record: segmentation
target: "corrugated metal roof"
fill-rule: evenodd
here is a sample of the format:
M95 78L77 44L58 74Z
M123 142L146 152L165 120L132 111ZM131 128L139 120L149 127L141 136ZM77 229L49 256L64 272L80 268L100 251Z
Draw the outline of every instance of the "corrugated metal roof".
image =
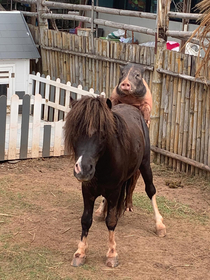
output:
M29 29L24 17L21 12L17 11L6 12L4 11L0 11L0 59L35 59L40 57L39 53L36 47Z

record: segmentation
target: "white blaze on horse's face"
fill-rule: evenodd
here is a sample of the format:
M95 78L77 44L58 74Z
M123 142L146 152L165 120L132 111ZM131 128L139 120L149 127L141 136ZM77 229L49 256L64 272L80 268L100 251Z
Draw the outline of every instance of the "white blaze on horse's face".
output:
M81 173L82 171L82 163L81 165L82 161L82 156L80 156L75 164L75 165L74 169L77 174Z

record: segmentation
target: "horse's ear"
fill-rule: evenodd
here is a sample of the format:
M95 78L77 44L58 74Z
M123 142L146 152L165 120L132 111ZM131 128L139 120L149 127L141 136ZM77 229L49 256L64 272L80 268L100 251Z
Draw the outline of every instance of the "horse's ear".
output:
M111 109L112 107L112 103L110 99L108 97L106 101L108 107Z
M77 100L74 100L71 96L70 98L70 102L69 107L71 108L75 107L74 106L77 102Z

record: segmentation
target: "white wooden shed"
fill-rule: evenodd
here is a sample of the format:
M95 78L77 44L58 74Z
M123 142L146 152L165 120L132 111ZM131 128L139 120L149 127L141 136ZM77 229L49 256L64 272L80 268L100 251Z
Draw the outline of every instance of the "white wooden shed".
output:
M26 22L21 12L17 11L1 11L0 14L0 96L5 94L9 100L14 93L21 97L28 92L28 83L30 68L30 59L38 59L40 56Z

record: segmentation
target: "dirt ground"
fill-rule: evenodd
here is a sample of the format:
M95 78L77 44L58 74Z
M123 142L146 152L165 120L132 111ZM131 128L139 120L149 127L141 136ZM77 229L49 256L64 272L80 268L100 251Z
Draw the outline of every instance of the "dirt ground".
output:
M196 279L210 279L210 183L207 181L172 172L153 164L154 181L157 191L159 208L167 228L167 237L159 238L154 234L155 227L154 218L150 206L150 202L145 195L143 183L140 179L135 190L134 199L134 213L126 212L119 221L116 230L117 249L119 256L119 267L112 269L105 266L105 257L108 247L108 232L104 222L94 221L88 236L89 246L86 264L82 267L76 269L70 265L73 254L77 248L81 232L80 218L83 210L83 206L80 183L72 176L72 165L67 157L29 160L0 164L0 280L28 279L103 280L107 279L116 280L141 279L146 280L169 279ZM100 199L97 199L95 208L99 205Z

